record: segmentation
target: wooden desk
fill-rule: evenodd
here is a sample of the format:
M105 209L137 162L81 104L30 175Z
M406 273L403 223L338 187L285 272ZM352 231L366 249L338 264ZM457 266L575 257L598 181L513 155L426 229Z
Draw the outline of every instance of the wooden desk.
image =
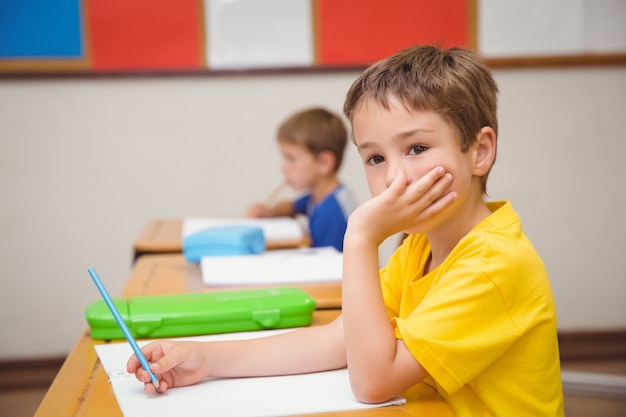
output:
M34 416L43 417L61 416L68 417L80 416L95 417L108 417L123 416L110 385L106 374L98 359L93 345L107 342L92 340L87 330L80 338L66 359L38 408ZM326 323L335 318L341 312L338 310L317 310L314 314L314 325ZM130 294L125 291L124 295L129 296L138 294Z
M135 259L144 254L167 253L182 253L182 229L183 219L157 219L151 221L147 224L134 242L133 247L135 255Z
M79 339L62 366L35 414L35 417L50 417L54 416L75 417L81 416L96 417L120 417L122 413L103 369L95 352L94 345L107 342L92 340L87 330ZM191 267L176 262L176 256L164 254L165 258L170 257L172 262L156 256L152 263L147 257L138 262L121 295L123 297L181 292L181 277L186 277L186 271ZM419 415L434 417L453 417L449 407L432 392L420 393L416 391L407 393L407 405L337 413L316 414L319 416L332 417L405 417ZM340 314L340 309L316 310L314 314L313 325L319 325L330 322ZM166 280L167 274L151 273L160 269L159 262L164 262L172 272L177 269L183 272Z
M105 342L92 340L87 330L79 339L72 351L71 351L35 413L35 417L54 417L58 416L71 417L121 417L122 414L105 372L98 359L94 346ZM321 417L401 417L418 416L441 417L454 417L446 403L432 393L420 394L419 399L411 397L411 390L407 395L408 400L406 405L364 410L348 411L332 413L316 414ZM313 326L326 323L338 316L340 310L315 310ZM124 291L123 296L138 295Z
M156 219L149 222L144 228L133 244L134 258L136 260L140 256L147 254L182 253L182 231L183 219ZM301 240L279 240L267 241L265 246L269 249L291 248L310 245L310 239L307 237Z
M203 284L199 265L187 262L181 254L164 254L160 255L145 255L137 259L127 285L127 292L134 294L143 294L148 287L151 294L163 294L182 293L251 288L275 287L277 285L238 286L207 286ZM341 282L334 283L315 283L292 285L287 283L286 286L296 287L305 291L315 299L317 309L332 309L341 308Z

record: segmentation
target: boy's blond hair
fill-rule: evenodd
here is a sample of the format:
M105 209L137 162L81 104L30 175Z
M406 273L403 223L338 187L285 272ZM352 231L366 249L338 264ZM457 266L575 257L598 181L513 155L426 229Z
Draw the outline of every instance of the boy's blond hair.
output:
M352 122L353 114L365 100L372 99L388 110L390 96L397 98L411 111L432 111L440 115L458 131L461 151L466 152L475 140L480 129L486 126L493 128L497 135L497 99L498 87L490 71L475 53L458 47L447 49L423 45L406 49L369 67L352 85L347 94L343 110L346 117ZM482 192L486 195L487 172L481 179Z
M298 145L303 147L316 156L325 151L330 151L335 157L334 173L340 170L347 141L347 130L345 125L340 116L322 108L311 108L299 112L292 115L279 126L277 137L278 143L288 143Z

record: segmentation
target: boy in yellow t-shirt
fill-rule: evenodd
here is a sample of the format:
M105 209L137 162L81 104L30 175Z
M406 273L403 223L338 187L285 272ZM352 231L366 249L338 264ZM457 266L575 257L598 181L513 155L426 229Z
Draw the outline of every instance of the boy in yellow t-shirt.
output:
M328 325L311 327L273 337L242 341L206 343L156 342L142 348L161 382L161 390L195 383L207 377L271 375L311 372L348 367L353 392L358 400L370 403L383 402L414 387L436 393L448 403L455 416L564 416L554 302L545 266L522 230L520 219L509 202L486 202L486 181L497 154L497 86L489 70L474 53L458 48L444 49L418 45L370 66L353 84L346 97L344 112L352 126L353 138L363 162L372 197L350 215L344 241L343 294L342 315ZM402 231L409 235L383 269L379 271L377 250L385 238ZM156 391L133 355L126 368L145 384L147 393Z

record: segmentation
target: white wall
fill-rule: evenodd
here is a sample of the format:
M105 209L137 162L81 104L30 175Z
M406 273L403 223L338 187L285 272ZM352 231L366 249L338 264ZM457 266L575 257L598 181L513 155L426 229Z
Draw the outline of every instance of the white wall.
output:
M241 213L250 201L264 198L280 180L279 159L273 135L279 122L295 110L318 104L340 112L345 92L357 73L215 77L93 78L0 80L0 359L67 354L85 327L84 307L99 297L86 271L91 265L97 269L114 296L120 292L131 270L132 242L149 219L190 215L229 215ZM511 199L524 220L526 230L544 258L551 275L562 330L626 327L626 284L622 264L626 242L626 163L626 68L615 68L496 71L501 90L499 157L490 182L491 197ZM342 176L361 201L369 196L355 149L350 146Z

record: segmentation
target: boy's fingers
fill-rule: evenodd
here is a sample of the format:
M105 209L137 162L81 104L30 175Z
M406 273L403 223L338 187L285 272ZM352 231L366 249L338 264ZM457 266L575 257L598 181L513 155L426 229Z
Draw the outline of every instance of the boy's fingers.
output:
M440 212L456 199L458 193L454 192L449 192L440 197L436 199L429 205L423 210L418 214L418 219L424 219L437 214Z
M139 367L139 362L136 356L133 354L129 359L127 362L127 372L130 373L135 373Z
M424 182L427 187L427 188L432 185L440 178L445 174L445 170L442 166L438 166L433 168L418 180L418 182Z
M154 394L158 392L163 392L167 389L165 382L160 382L160 385L158 391L156 388L152 383L146 383L144 387L144 391L148 394Z
M129 359L127 363L127 372L136 374L138 379L143 381L147 379L149 382L150 378L148 373L143 369L138 359L134 353ZM155 343L156 344L150 344L143 347L142 351L148 361L151 362L163 357L162 349L161 346Z
M179 358L180 349L173 349L168 351L166 355L164 355L159 359L155 362L151 363L151 371L158 373L164 373L170 370L181 363L183 358Z
M437 180L433 186L434 190L435 188L437 192L440 195L449 187L453 180L453 177L451 173L445 173L442 177Z
M447 183L451 178L451 174L447 174L442 166L434 168L419 179L414 185L415 189L412 194L415 199L413 203L419 202L425 198L429 204L437 199L449 184ZM442 176L444 180L441 187L442 182Z
M403 192L406 187L406 175L403 171L399 170L393 179L391 183L387 188L399 194Z

